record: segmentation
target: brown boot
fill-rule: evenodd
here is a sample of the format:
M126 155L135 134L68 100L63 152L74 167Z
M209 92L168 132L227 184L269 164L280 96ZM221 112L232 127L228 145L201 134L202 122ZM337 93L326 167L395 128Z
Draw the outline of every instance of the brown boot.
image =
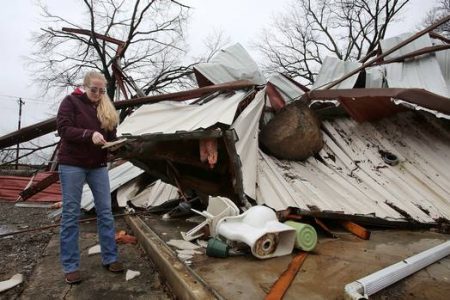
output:
M79 271L73 271L75 272L66 273L65 276L65 282L68 284L76 284L81 282L81 278L80 273Z
M122 263L115 261L117 262L110 263L112 264L102 265L109 271L115 273L119 273L123 272L125 268L124 267Z

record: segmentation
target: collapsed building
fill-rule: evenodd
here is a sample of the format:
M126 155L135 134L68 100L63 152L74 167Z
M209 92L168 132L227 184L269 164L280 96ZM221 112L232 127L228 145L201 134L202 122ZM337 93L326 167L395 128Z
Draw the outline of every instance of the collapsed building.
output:
M316 88L340 78L361 65L327 57L311 91L282 75L271 77L266 85L255 64L239 44L224 50L209 63L194 68L199 84L222 84L237 80L247 80L255 85L249 88L203 96L188 103L162 102L140 107L119 126L118 133L124 139L113 145L115 157L128 160L151 175L182 190L193 189L205 195L228 197L241 207L249 207L255 204L266 205L278 211L296 207L303 214L361 221L374 224L386 224L390 222L417 224L435 224L448 222L450 209L449 202L448 154L449 146L448 118L450 113L449 97L448 51L433 52L401 62L377 65L354 75L328 90ZM282 149L294 144L292 152L311 148L306 136L303 140L298 135L302 125L296 117L304 117L297 108L289 112L300 103L306 103L321 121L321 144L303 161L294 161L271 155L277 146ZM424 36L409 44L406 54L432 45L432 38ZM390 48L407 36L382 41L380 49ZM270 138L277 140L271 150L262 150L259 141L261 136L269 141L264 142L270 146ZM277 122L287 127L264 136L266 128ZM394 52L391 57L403 56L404 52Z
M363 62L347 62L332 58L326 58L311 90L281 73L266 80L244 48L237 44L223 50L208 63L197 65L194 70L199 89L166 95L144 97L115 102L116 108L135 108L118 127L119 140L107 146L115 162L110 171L111 188L120 206L150 208L159 206L172 199L179 198L186 202L198 197L206 205L211 197L225 197L231 200L225 208L236 207L235 215L257 206L266 206L277 212L279 220L291 216L313 218L321 228L328 229L321 221L327 219L361 224L396 227L434 227L447 233L450 216L450 158L450 51L449 40L434 33L407 34L382 41L374 57ZM0 148L53 131L55 119L51 119L0 138ZM93 197L87 188L83 191L82 208L93 209ZM47 182L26 187L25 196L46 188Z

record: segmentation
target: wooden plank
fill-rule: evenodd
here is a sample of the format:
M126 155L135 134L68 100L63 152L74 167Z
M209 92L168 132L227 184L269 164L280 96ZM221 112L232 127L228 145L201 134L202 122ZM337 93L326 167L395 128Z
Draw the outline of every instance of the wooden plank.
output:
M268 294L266 295L265 300L271 300L282 299L287 290L291 284L306 258L307 254L306 252L301 252L295 256L292 260L288 267L281 275L271 288Z
M363 227L353 222L349 221L342 221L341 224L344 228L353 234L360 238L365 240L369 240L370 238L371 232Z

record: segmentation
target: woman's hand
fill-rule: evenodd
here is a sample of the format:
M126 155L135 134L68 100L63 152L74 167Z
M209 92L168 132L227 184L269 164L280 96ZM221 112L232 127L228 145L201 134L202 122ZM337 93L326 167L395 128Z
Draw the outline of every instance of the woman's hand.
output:
M101 133L100 133L96 131L97 132L94 132L92 136L92 140L95 145L103 145L107 142L106 141Z

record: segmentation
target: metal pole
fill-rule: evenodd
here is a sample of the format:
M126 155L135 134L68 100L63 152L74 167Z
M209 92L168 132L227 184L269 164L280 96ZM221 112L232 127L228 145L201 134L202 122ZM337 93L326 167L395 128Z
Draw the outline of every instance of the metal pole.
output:
M22 129L21 128L21 123L22 109L22 105L26 104L25 103L22 99L23 98L19 98L18 102L19 104L19 111L18 126L18 130ZM16 162L15 167L16 171L18 169L19 155L19 143L17 144L16 153Z

